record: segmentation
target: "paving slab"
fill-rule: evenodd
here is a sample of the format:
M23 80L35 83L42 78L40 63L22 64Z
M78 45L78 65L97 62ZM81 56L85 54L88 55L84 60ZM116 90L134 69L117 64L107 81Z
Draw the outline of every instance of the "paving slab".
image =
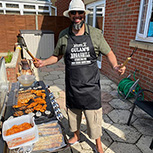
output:
M138 149L140 148L136 148L138 147L132 144L122 143L118 142L114 142L105 152L106 153L143 153Z
M153 118L141 109L136 106L133 113L135 115L139 118L148 118L152 119Z
M106 129L113 124L112 120L106 115L103 115L102 123L102 127L105 129Z
M152 150L149 148L152 140L153 138L152 136L142 136L136 144L137 147L144 153L153 153L153 150Z
M109 86L111 86L112 90L117 90L118 86L114 83L113 83Z
M113 98L113 96L108 92L101 92L101 102L104 103L110 102Z
M118 109L125 109L129 110L132 106L132 104L128 102L123 102L122 100L118 99L114 99L109 102L109 103L113 108Z
M103 79L105 80L101 79L100 82L101 85L109 85L114 84L111 80L107 79Z
M43 80L53 81L59 79L59 76L54 74L49 74L49 75L42 77L45 79Z
M106 85L101 85L101 91L105 91L110 92L112 91L112 88L110 86Z
M64 90L65 89L64 85L53 85L49 87L49 90L53 92L56 91L54 92L59 92Z
M102 107L103 114L107 114L111 112L113 109L113 107L108 103L104 103L103 102Z
M50 86L54 85L53 81L45 80L43 78L43 80L45 84L46 85Z
M57 97L59 98L56 98L57 103L60 105L60 109L64 109L66 104L65 99L66 98Z
M147 135L153 136L153 120L149 118L141 118L143 119L138 118L132 125L142 133L142 134ZM151 127L152 125L152 129Z
M137 142L137 141L140 137L142 135L138 130L131 126L124 125L118 124L114 124L110 126L106 129L106 131L114 141L123 142L129 143L133 144Z
M131 112L127 110L115 109L108 114L108 115L114 123L116 123L127 124L130 113ZM131 120L131 122L135 120L136 118L134 114Z
M118 98L118 94L117 90L113 90L111 91L110 92L110 93L114 99L118 99L119 97Z
M61 85L65 85L65 79L55 79L57 80L53 80L54 84Z
M107 150L109 147L114 141L108 134L105 130L103 130L103 134L101 138L102 145L103 149L103 151Z

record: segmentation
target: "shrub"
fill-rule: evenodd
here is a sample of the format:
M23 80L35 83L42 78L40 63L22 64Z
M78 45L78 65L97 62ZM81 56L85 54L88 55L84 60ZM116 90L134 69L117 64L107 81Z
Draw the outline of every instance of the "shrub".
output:
M5 63L10 63L12 59L13 55L10 51L8 51L8 55L4 57L5 59Z

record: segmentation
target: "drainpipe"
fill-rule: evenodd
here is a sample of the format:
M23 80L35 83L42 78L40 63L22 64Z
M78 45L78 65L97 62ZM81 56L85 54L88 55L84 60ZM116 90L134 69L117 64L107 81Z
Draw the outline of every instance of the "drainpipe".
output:
M36 30L38 30L38 15L35 15L35 20Z

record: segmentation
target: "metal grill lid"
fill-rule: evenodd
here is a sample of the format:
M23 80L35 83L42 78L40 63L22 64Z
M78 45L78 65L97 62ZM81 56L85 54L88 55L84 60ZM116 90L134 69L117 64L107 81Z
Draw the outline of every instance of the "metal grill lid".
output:
M1 119L4 113L5 105L4 105L6 101L6 99L7 93L9 88L7 87L9 87L7 79L6 70L5 65L5 61L4 57L1 57L0 60L0 122L1 120Z
M1 57L0 60L0 91L8 90L8 84L6 72L5 61L4 57Z

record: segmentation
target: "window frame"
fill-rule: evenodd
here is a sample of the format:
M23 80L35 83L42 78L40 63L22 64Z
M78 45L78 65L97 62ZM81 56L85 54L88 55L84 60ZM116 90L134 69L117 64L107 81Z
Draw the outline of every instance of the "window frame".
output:
M33 1L28 3L28 1L25 2L27 3L19 2L13 2L9 0L5 0L7 1L0 1L1 5L0 10L0 14L7 14L7 11L13 11L11 12L19 11L20 13L20 15L25 15L24 11L25 12L29 12L29 13L31 12L33 16L33 13L35 13L35 15L39 15L39 13L46 13L50 16L52 16L52 12L51 9L52 9L56 10L53 12L55 12L55 16L57 16L57 8L53 6L52 7L52 3L51 0L44 1L36 0L36 2ZM6 4L18 4L19 6L19 8L10 8L6 7ZM31 5L35 6L35 9L30 9L24 8L24 5ZM46 6L50 9L46 10L39 9L39 6Z
M103 25L102 29L104 30L104 24L105 10L105 0L100 1L96 2L86 5L86 9L93 8L93 17L92 26L95 27L96 25L96 14L97 16L96 11L97 6L102 5L103 5L102 9L103 17ZM86 22L88 22L88 15L86 15Z
M148 34L150 20L152 11L152 8L153 0L148 0L148 5L146 17L144 32L143 34L139 33L140 28L141 24L140 25L141 21L141 18L143 10L143 6L144 0L141 0L139 12L138 22L137 26L137 30L135 40L140 41L149 42L153 42L153 37L149 37L147 36Z

